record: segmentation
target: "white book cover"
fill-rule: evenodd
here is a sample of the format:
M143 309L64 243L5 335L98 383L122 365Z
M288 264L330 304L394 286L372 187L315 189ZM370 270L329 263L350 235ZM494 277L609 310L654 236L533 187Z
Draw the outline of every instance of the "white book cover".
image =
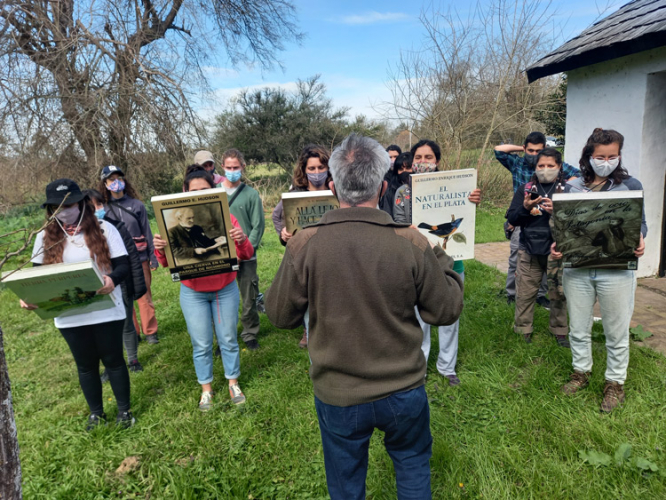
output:
M468 200L471 193L476 188L477 174L476 169L463 169L410 175L411 193L411 208L412 224L432 242L445 248L446 253L456 260L465 260L474 258L474 250L476 205Z

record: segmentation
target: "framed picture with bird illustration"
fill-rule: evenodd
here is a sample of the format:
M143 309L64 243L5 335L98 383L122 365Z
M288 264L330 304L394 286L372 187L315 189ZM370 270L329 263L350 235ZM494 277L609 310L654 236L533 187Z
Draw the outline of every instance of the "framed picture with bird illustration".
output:
M474 247L476 204L470 202L468 198L476 187L477 173L475 169L461 169L418 174L411 174L410 179L411 195L410 197L412 224L432 242L442 247L455 260L474 259Z

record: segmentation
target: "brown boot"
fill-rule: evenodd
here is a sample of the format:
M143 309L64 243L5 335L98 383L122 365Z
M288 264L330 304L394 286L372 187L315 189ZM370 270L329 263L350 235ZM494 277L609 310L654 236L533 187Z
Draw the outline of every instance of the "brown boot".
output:
M600 409L602 412L609 413L618 406L623 404L625 399L625 393L624 395L623 385L617 382L613 382L606 380L603 393L605 394Z
M571 380L566 384L561 389L564 394L571 395L575 394L577 391L586 387L589 385L589 373L585 373L574 371L571 375Z
M306 332L305 330L302 338L299 343L299 348L303 349L307 348L308 344L307 330Z

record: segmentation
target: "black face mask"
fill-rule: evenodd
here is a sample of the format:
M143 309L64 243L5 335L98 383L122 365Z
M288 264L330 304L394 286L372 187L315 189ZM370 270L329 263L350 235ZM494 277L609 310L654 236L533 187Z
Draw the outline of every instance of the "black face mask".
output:
M526 162L530 167L534 168L536 165L538 155L539 154L535 155L524 153L524 158Z
M398 176L401 184L408 184L411 173L412 172L407 171L400 173Z

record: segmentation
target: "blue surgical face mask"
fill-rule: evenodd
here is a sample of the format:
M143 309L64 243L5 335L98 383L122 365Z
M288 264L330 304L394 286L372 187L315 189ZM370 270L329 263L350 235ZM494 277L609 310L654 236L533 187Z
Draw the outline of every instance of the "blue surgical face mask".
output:
M112 191L110 192L118 193L123 192L125 188L125 184L124 180L120 179L116 179L106 186L107 190Z
M95 211L95 214L98 219L101 220L103 219L106 213L105 208L103 207Z
M241 169L237 170L229 170L225 169L225 177L230 181L228 182L234 183L240 180L241 179L242 171Z

